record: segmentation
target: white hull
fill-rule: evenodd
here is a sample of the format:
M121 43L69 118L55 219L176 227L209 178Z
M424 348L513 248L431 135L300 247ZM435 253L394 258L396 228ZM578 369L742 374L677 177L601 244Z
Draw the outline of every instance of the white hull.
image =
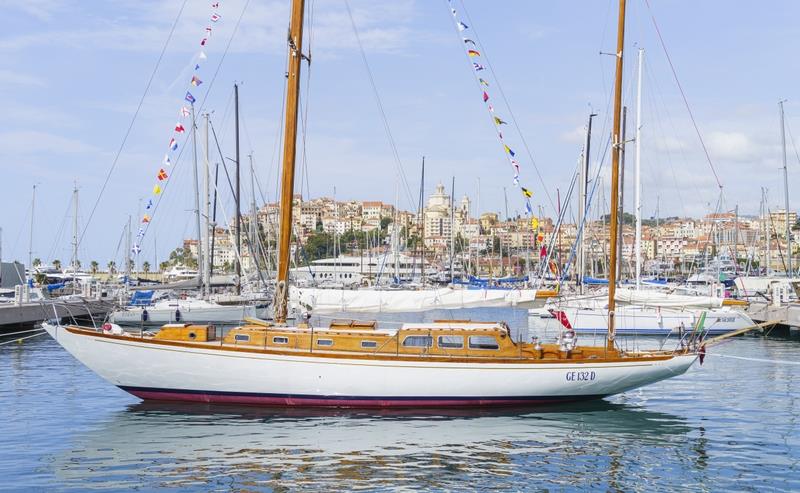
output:
M664 336L680 333L682 326L685 333L691 331L699 319L702 312L706 313L704 329L710 335L719 335L752 326L756 324L746 313L726 307L722 308L701 310L639 307L638 306L617 306L615 322L617 335L645 335ZM576 333L604 335L608 330L608 312L606 308L562 307L555 309L563 312L567 320Z
M388 407L518 405L572 401L597 398L622 392L684 373L697 357L691 354L664 358L644 358L613 362L581 363L564 360L558 363L438 362L409 358L365 358L301 354L292 355L185 345L160 344L128 338L72 332L63 327L44 325L49 334L77 359L109 382L141 398L148 399L272 405Z
M509 290L493 289L466 289L449 287L417 290L341 289L299 288L290 287L290 299L294 305L300 304L311 307L315 312L409 312L439 309L451 309L481 307L530 306L536 301L536 290L528 289L513 289Z
M615 295L615 300L619 302L650 307L696 308L718 308L723 306L723 298L707 296L686 295L647 289L640 290L625 288L617 288Z
M109 322L124 325L161 325L178 322L185 323L213 323L217 324L228 323L239 323L248 318L266 318L270 315L268 308L257 308L253 305L219 305L212 303L197 304L192 300L180 300L167 303L161 303L148 307L129 307L115 311L109 315ZM144 310L148 311L145 318Z
M776 287L786 291L787 293L794 294L794 289L792 283L793 279L781 277L753 276L747 277L737 277L734 281L741 297L750 297L759 298L759 302L764 299L761 295L771 295L773 291Z

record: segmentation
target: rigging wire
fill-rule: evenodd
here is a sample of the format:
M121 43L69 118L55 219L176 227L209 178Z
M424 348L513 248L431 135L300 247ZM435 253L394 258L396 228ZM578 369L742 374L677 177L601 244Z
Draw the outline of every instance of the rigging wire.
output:
M202 113L205 108L205 103L209 96L222 65L230 49L231 44L237 33L243 17L250 3L250 0L246 0L246 1L234 26L233 32L231 34L213 75L199 108L198 113L202 114Z
M486 48L479 36L476 28L463 1L460 1L461 8L469 22L477 42L481 45L482 50L482 58L485 60L508 111L515 128L518 134L536 174L539 179L545 194L553 210L556 212L557 208L548 189L544 184L546 183L534 158L531 150L526 140L509 102L487 54Z
M302 142L301 165L300 188L301 198L303 195L303 185L305 182L306 188L306 197L310 199L310 189L307 154L307 130L310 93L311 83L312 54L314 15L314 0L310 1L306 18L308 38L307 47L307 55L305 58L307 63L305 97L299 100L302 115L300 119L301 125L301 136Z
M56 233L53 238L53 242L49 251L47 258L51 260L57 255L57 251L61 242L64 231L65 225L70 212L71 204L71 199L67 206L59 227Z
M651 113L653 122L658 131L650 133L654 140L660 138L662 150L668 164L673 162L673 152L666 139L667 134L664 128L663 120L668 122L673 133L678 134L670 111L662 96L663 93L651 68L651 64L645 64L645 75L649 87L653 87L654 91L646 91L645 100ZM668 166L683 216L687 218L686 202L683 198L674 165L669 164ZM684 164L688 167L688 161L682 141L678 141L678 150ZM703 197L694 180L690 181L696 197ZM652 157L660 161L662 153L653 153ZM664 117L661 116L663 112L658 108L663 108ZM658 170L664 169L659 165Z
M715 168L706 145L692 111L685 93L679 79L675 68L668 51L649 1L645 0L653 24L658 38L671 70L672 74L680 93L697 136L699 140L707 161L719 188L722 189L723 187Z
M120 157L142 107L158 69L162 61L167 48L172 38L179 20L181 17L188 0L184 0L174 20L169 33L150 76L136 109L110 167L107 173L101 189L89 215L78 243L82 242L91 221L110 179L112 174L118 163Z
M215 128L209 118L209 126L212 131L212 133L217 149L226 178L229 185L229 190L234 197L236 194L230 175L227 168L226 159L223 154L220 145Z
M348 15L360 52L368 77L378 109L381 115L382 121L391 150L400 175L401 181L406 192L410 204L414 204L414 200L405 174L400 156L388 122L388 118L384 109L364 48L350 7L349 0L344 0L344 2Z
M196 133L197 125L197 116L201 115L204 109L205 102L208 98L225 58L229 51L231 44L237 33L244 14L251 0L247 0L241 11L233 30L229 38L224 51L218 63L213 76L209 83L208 88L199 106L196 114L193 118L192 125L192 131ZM151 216L154 218L169 185L172 180L167 180L162 188L162 192L154 204ZM173 166L173 174L178 167L183 153L187 146L182 146ZM146 224L144 232L148 231L152 223L152 220ZM189 136L185 138L188 140ZM91 221L91 214L89 219Z
M790 139L790 141L796 157L798 161L799 164L800 162L800 155L796 146L795 143L788 120L789 119L785 119L784 122L788 134Z
M19 243L21 239L21 236L27 228L26 226L30 223L30 215L33 207L25 207L25 214L22 218L20 223L20 227L16 238L10 251L16 252ZM33 266L28 266L29 270L33 268Z

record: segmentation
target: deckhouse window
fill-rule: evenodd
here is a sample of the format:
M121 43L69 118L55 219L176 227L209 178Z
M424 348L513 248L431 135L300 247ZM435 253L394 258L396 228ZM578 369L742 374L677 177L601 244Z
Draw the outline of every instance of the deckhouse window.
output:
M494 350L499 349L499 345L495 337L491 336L482 335L478 336L469 336L469 349L483 349Z
M464 347L463 337L461 336L445 335L447 336L438 336L438 345L440 348L451 349L460 349Z
M320 346L333 346L333 340L331 339L318 339L317 341L317 345Z
M363 340L365 341L361 341L361 347L364 348L377 348L377 342L375 341L371 341Z
M279 336L275 336L272 340L273 344L288 344L288 337Z
M249 342L250 340L250 335L248 334L235 334L234 338L236 342Z
M433 336L407 336L403 341L403 347L432 347L433 343Z

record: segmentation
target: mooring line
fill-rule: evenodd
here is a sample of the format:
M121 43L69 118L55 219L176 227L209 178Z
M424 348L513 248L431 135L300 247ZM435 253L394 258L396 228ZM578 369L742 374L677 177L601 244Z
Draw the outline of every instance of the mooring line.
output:
M785 360L776 360L756 358L745 357L712 353L707 353L706 357L710 356L735 359L749 361L770 363L792 365L800 365L800 362L789 361Z
M2 346L16 342L19 343L24 340L27 339L40 336L47 333L43 329L41 332L36 334L20 338L16 338L9 341L7 341L0 343L0 346Z
M35 329L31 329L22 331L7 333L0 333L0 339L1 339L15 335L26 333L41 331L45 329L39 328L33 328Z

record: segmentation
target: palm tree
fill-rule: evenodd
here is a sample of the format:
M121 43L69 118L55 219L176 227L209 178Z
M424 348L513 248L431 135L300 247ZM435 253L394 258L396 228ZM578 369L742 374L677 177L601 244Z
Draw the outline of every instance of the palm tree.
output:
M95 260L92 260L90 264L91 273L95 275L98 271L99 267L99 263Z
M32 262L33 266L33 267L37 267L41 265L41 259L37 257L38 258L34 258Z
M55 259L52 263L53 263L53 267L57 270L60 270L61 268L61 262L59 259Z
M142 269L145 274L145 275L149 273L150 269L150 265L148 261L144 261L142 265Z
M113 274L112 275L116 273L116 263L114 260L110 260L107 265L109 274Z

